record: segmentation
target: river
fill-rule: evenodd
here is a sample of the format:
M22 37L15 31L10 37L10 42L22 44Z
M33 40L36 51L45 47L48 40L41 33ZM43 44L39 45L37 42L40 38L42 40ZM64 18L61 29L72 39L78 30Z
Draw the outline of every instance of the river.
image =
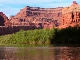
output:
M0 60L80 60L80 47L0 47Z

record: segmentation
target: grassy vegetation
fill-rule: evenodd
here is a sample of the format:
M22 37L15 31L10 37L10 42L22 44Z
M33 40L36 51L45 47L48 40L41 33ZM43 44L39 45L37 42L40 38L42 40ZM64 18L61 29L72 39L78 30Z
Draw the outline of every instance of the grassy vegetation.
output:
M18 32L14 34L2 36L0 36L0 45L5 44L50 44L50 41L54 34L54 29L51 30L47 29L43 30L45 29L38 29L34 30L26 30L28 31L21 30Z

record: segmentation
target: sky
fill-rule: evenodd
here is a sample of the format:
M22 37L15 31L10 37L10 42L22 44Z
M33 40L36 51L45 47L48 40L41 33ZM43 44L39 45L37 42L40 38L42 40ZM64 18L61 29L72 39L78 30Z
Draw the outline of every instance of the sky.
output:
M80 4L80 0L0 0L0 12L2 12L7 15L5 16L9 16L8 17L12 15L16 15L20 10L21 9L25 7L26 6L37 7L50 8L62 7L66 7L71 5L73 1L75 1L79 4Z

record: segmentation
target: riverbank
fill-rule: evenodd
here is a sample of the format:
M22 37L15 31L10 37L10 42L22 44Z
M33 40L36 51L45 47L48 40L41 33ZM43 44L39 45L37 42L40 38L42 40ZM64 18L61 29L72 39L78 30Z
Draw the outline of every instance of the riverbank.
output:
M0 36L0 45L16 45L16 46L20 45L18 46L22 45L26 45L31 44L35 45L42 44L46 45L47 43L47 45L62 46L80 46L80 27L74 26L76 27L69 27L65 29L60 29L62 30L58 29L50 29L52 30L46 29L42 29L28 30L27 31L21 30L19 32L12 34L8 35Z

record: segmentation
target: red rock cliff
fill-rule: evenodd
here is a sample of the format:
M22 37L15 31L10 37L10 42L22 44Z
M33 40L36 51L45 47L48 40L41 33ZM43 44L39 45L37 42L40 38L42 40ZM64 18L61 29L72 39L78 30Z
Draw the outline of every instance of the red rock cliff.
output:
M9 20L7 16L2 12L0 12L0 26L8 26L9 24Z
M77 4L76 1L73 1L72 5L68 7L63 8L62 11L62 19L61 22L62 20L61 25L59 28L65 28L70 26L74 27L76 25L80 26L80 5Z
M13 27L14 26L18 25L17 26L19 25L20 26L24 26L29 25L27 26L35 25L36 27L45 28L50 28L54 26L58 26L60 24L62 15L62 7L56 8L44 8L36 7L32 7L26 6L25 8L21 9L19 13L18 12L15 16L11 16L10 19L9 19Z

